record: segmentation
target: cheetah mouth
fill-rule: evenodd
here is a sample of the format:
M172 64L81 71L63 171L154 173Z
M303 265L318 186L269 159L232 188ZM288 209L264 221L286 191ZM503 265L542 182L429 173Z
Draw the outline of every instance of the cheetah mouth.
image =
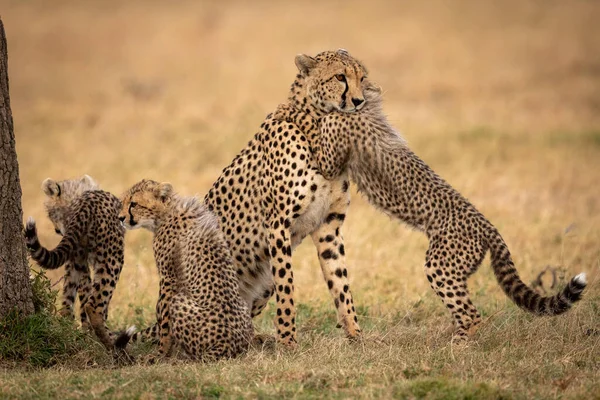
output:
M361 103L359 106L348 108L346 108L347 104L347 103L345 100L341 102L341 103L337 108L339 112L346 113L353 113L359 111L364 106L365 102Z
M126 229L133 230L131 229L135 229L139 227L137 223L133 220L130 220L126 221L120 221L121 225Z

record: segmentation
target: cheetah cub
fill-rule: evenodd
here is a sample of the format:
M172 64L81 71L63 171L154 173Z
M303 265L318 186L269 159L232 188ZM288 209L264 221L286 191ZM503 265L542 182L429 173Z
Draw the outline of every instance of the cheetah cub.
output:
M56 269L65 264L62 308L61 313L72 317L76 293L80 302L80 319L84 329L90 325L103 344L109 349L113 348L112 335L106 326L108 307L123 265L124 230L118 219L120 204L118 198L107 192L100 190L98 185L90 176L86 175L79 179L56 181L49 178L43 182L42 189L46 195L45 206L48 216L55 228L55 232L63 236L56 249L49 250L41 245L38 238L35 220L31 216L28 220L25 229L26 244L32 258L44 269ZM89 264L94 267L94 281L92 286Z
M359 190L375 207L424 232L430 241L426 255L425 272L432 288L441 299L453 316L456 326L454 341L459 343L474 333L482 318L470 299L467 287L467 278L477 270L488 250L491 254L491 264L497 279L505 294L520 307L537 315L557 315L566 311L581 297L586 284L586 275L582 273L574 277L561 292L553 296L543 297L523 283L517 272L507 246L497 229L465 198L439 176L406 146L405 142L388 122L381 109L381 90L372 83L365 88L366 105L355 113L332 113L317 119L288 105L280 105L273 118L297 124L307 136L321 173L328 179L333 179L348 171Z
M238 280L232 267L233 263L230 251L220 230L217 218L196 197L181 197L174 192L171 185L150 180L142 180L129 189L122 198L122 206L119 218L127 229L144 228L154 233L153 248L160 279L160 290L158 303L156 328L159 339L159 358L170 355L176 344L190 356L197 359L216 359L226 357L234 357L246 351L253 337L253 330L249 310L239 294ZM132 336L134 329L130 329L117 339L117 347L124 347Z

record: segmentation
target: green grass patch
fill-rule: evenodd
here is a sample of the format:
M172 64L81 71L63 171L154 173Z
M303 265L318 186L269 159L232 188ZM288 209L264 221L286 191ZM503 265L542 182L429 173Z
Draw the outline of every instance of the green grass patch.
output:
M88 354L91 358L102 357L103 348L88 335L77 329L72 319L55 315L57 292L52 289L50 281L45 275L43 271L37 272L33 270L31 279L34 305L34 314L25 316L15 310L11 312L0 321L0 359L6 362L18 364L29 367L48 367L71 359L76 355Z
M481 126L466 130L461 132L457 134L457 141L464 143L469 143L479 141L491 141L496 140L505 136L501 134L497 131L489 127Z
M23 363L35 367L47 367L65 360L82 351L87 351L87 347L93 347L92 340L80 331L74 329L72 320L55 316L45 313L37 313L30 316L23 316L15 312L12 312L0 322L0 357L4 360L10 360Z
M393 398L398 399L458 400L512 399L517 397L513 394L503 391L487 383L467 382L458 382L449 380L443 379L422 379L403 381L395 385L393 392Z
M595 148L596 147L600 147L600 130L595 130L588 130L576 132L568 131L556 131L544 136L548 145L552 147L557 146L578 146Z

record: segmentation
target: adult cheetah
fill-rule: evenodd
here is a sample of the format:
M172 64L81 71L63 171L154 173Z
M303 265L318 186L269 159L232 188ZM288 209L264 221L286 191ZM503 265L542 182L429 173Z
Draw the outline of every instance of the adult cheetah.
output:
M316 246L322 271L337 309L339 321L351 339L360 333L348 280L343 240L341 230L349 203L349 181L344 173L329 181L322 175L310 150L307 138L295 124L273 119L269 114L255 136L224 170L205 197L205 202L219 218L221 228L231 248L240 284L240 292L254 316L259 315L275 290L277 307L275 321L279 342L293 347L296 343L294 289L291 257L293 249L309 234ZM355 112L364 106L363 86L367 83L365 67L344 50L323 52L314 57L298 55L294 61L299 70L290 92L288 103L318 118L334 111Z
M63 291L62 314L72 316L76 293L80 296L80 317L83 328L91 326L102 343L109 349L113 348L112 334L106 327L108 308L123 265L124 251L124 229L119 222L118 217L120 202L117 197L100 189L92 178L86 175L79 179L56 181L49 178L43 182L42 188L47 197L45 203L47 213L55 228L55 232L63 236L57 247L49 251L39 243L35 221L31 216L26 224L25 233L26 244L32 258L44 269L55 269L65 264L65 271ZM92 286L89 264L94 267L94 281Z
M156 331L159 337L158 357L169 356L174 344L179 345L190 356L197 359L214 359L237 356L246 350L253 337L251 317L245 302L241 298L230 252L219 226L217 218L197 198L177 196L170 184L146 180L142 180L129 189L123 197L119 219L129 229L144 228L154 233L153 248L160 279L160 290L158 303L156 307L157 315ZM130 329L116 340L117 347L124 347L134 332Z
M381 90L372 83L365 88L366 105L357 114L335 113L318 118L290 105L282 105L277 110L274 118L293 123L301 128L309 140L320 170L324 177L335 180L349 172L352 180L371 203L384 212L424 232L430 241L426 254L425 271L430 285L452 314L456 325L453 341L460 342L475 331L482 318L470 299L466 279L477 270L488 250L491 254L491 264L497 279L504 292L520 307L537 315L557 315L566 311L581 297L586 284L586 275L582 273L572 278L563 291L553 296L543 297L523 283L516 270L507 246L497 229L469 202L411 151L387 120L381 109Z

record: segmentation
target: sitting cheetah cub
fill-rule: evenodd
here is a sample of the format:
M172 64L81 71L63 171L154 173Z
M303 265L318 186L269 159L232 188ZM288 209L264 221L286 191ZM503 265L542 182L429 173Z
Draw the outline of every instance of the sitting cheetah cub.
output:
M426 255L425 272L432 288L452 314L456 325L454 341L459 343L474 333L481 320L480 314L470 300L466 280L479 266L490 249L493 270L502 289L518 306L537 315L557 315L566 311L581 297L586 284L586 275L582 273L572 278L563 291L553 296L543 297L523 283L516 270L507 246L497 229L469 202L411 151L382 113L380 88L370 84L365 90L366 105L355 113L332 113L317 119L288 105L280 105L273 118L295 123L307 136L321 173L328 179L334 179L348 171L359 190L374 205L385 213L425 232L430 242Z
M196 197L181 197L174 193L171 185L143 179L126 192L122 199L122 206L119 218L127 229L144 228L154 233L153 248L160 279L160 292L157 307L157 334L159 338L159 357L170 355L176 343L193 359L215 359L236 356L246 351L253 337L253 329L249 310L239 294L238 280L232 267L233 263L230 251L219 227L217 218ZM116 340L117 347L124 347L135 330L131 328Z
M56 269L65 264L62 315L73 315L74 298L78 292L80 303L80 317L83 328L91 325L101 342L109 349L113 348L112 335L105 325L109 304L123 265L124 229L119 222L118 217L120 202L117 197L100 189L91 177L86 175L79 179L58 181L48 178L42 183L42 188L47 197L45 203L47 213L55 228L55 232L63 236L57 247L49 251L39 243L34 219L30 217L26 224L25 233L26 244L32 259L45 269ZM94 283L92 284L88 263L94 267Z

